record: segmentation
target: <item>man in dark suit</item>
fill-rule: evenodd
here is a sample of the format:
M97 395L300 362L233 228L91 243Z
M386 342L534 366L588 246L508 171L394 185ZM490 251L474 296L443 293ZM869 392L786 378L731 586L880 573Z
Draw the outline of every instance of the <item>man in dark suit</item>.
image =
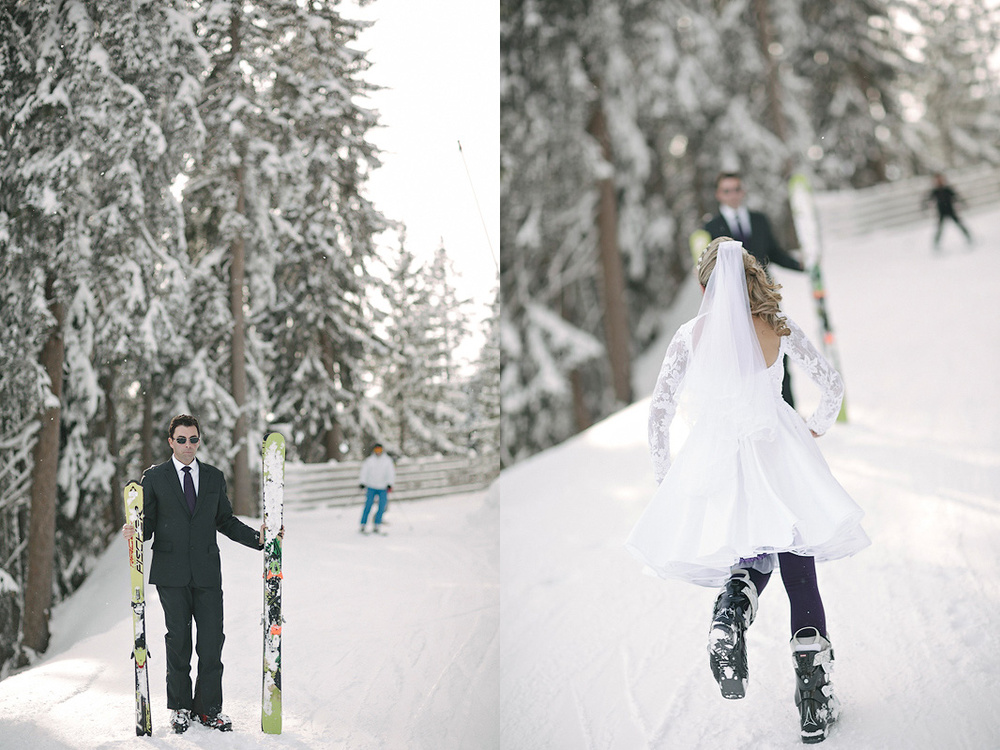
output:
M748 210L743 203L745 196L740 174L732 172L723 172L718 175L716 186L716 197L720 205L720 212L707 222L703 228L715 239L724 235L740 241L749 253L755 256L765 269L771 261L783 267L798 271L804 271L803 264L782 249L774 236L770 223L766 215L760 212Z
M766 272L770 261L792 270L803 271L804 267L800 262L782 249L774 236L770 223L765 214L747 209L743 202L745 195L740 174L735 172L721 172L716 179L716 197L720 205L720 212L709 220L704 227L712 239L727 236L740 241L748 252L756 257ZM783 361L784 369L782 395L785 401L794 408L794 399L791 388L787 355Z
M196 417L181 414L171 420L167 439L173 453L171 459L146 471L142 478L144 504L143 519L144 541L153 538L149 583L156 585L166 624L167 701L171 714L171 727L178 733L185 731L193 718L211 728L231 732L231 719L222 712L222 686L223 606L221 564L217 531L248 547L263 550L264 526L257 532L234 516L222 471L194 458L200 445L200 428ZM193 618L197 629L198 673L193 692L190 675L192 650L191 622ZM133 525L125 524L122 534L127 540L136 534Z

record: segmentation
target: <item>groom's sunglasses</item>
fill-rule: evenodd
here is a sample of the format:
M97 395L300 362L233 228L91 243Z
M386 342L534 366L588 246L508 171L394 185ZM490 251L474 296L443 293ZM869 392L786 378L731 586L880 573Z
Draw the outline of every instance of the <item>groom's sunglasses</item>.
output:
M173 438L174 442L183 445L188 441L188 438L182 436L182 437ZM199 443L200 439L198 436L192 436L189 441L193 444Z

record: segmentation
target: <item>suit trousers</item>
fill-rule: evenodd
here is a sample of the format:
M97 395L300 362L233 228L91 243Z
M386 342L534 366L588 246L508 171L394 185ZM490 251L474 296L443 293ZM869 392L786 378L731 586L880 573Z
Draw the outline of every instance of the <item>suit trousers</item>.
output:
M158 586L157 591L164 614L166 629L165 641L166 659L167 705L169 709L189 709L196 713L212 716L222 710L222 681L223 667L221 655L225 637L223 631L223 597L221 587L201 588L191 585L183 587ZM193 618L197 632L198 671L193 693L191 678L192 635L191 628Z
M795 405L791 384L791 378L789 370L789 357L785 354L783 361L783 371L782 388L781 390L783 399L794 409Z

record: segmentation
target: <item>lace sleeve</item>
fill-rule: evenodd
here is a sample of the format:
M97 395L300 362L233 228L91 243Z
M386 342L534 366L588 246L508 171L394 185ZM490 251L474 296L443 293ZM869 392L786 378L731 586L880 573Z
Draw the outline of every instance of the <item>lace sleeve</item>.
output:
M682 326L673 337L667 349L652 396L649 415L648 428L649 445L654 467L656 483L661 483L670 467L670 447L669 430L677 408L677 393L687 368L690 354L690 326Z
M833 424L839 414L844 393L844 386L841 376L821 353L812 344L801 329L790 319L785 319L792 334L787 339L787 354L806 371L809 376L822 390L821 400L815 412L806 422L808 428L818 435L824 434Z

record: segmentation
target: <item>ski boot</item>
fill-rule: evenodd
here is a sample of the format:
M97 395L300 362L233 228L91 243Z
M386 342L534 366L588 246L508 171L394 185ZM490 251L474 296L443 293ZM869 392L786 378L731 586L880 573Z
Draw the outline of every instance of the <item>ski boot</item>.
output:
M717 599L715 603L708 647L712 672L724 698L739 699L745 697L748 669L745 636L746 631L754 619L757 608L757 591L746 570L739 569L733 572Z
M195 717L203 726L225 732L232 732L232 724L231 720L227 715L220 712L211 715L205 714L195 714Z
M171 710L170 721L170 725L174 732L179 734L184 732L190 727L190 714L188 710L184 709L176 709Z
M811 744L821 742L826 739L829 727L839 716L840 705L833 693L830 677L832 671L834 656L830 642L820 634L816 628L806 627L796 632L790 643L793 656L796 679L795 703L799 710L801 738L804 743Z

